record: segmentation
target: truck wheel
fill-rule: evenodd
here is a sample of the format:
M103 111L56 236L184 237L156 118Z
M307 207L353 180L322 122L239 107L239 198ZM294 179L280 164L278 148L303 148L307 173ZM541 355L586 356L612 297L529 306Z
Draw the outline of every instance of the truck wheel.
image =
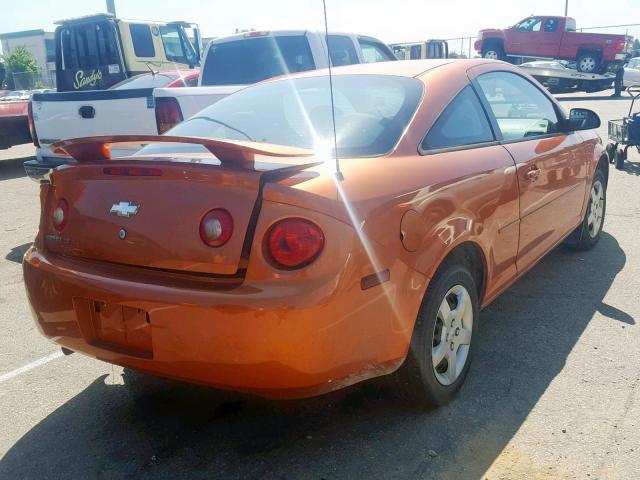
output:
M608 143L605 149L607 157L609 163L612 164L615 162L615 153L617 146L617 144L612 143Z
M627 154L626 149L621 148L617 148L614 154L615 166L615 168L619 170L623 170L624 168L624 163L627 157Z
M576 67L579 72L586 73L597 73L600 67L600 59L599 55L595 52L588 52L580 55L576 62Z
M505 58L504 50L499 46L489 46L482 50L482 57L487 59L498 60L504 60Z

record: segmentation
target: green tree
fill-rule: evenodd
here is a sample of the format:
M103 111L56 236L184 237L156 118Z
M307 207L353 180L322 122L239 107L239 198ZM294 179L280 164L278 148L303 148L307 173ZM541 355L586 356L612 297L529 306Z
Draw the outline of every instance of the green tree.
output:
M633 44L633 48L637 50L640 49L640 39L635 39Z
M11 53L3 56L6 73L5 82L7 88L13 90L16 88L14 74L19 73L24 73L27 80L26 84L20 85L23 88L32 88L36 78L40 73L40 68L33 56L26 48L21 46L13 49Z

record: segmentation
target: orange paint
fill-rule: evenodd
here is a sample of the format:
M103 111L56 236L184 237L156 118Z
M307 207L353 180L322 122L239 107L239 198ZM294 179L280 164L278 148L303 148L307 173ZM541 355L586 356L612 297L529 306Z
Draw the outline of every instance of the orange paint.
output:
M129 159L85 161L58 169L41 191L42 217L34 246L24 257L24 279L37 324L43 334L61 345L105 361L159 375L272 397L292 398L319 394L398 369L406 356L417 313L431 277L450 251L468 241L480 247L484 262L483 306L489 303L575 228L584 214L589 184L603 147L591 132L467 149L420 155L417 146L445 106L479 71L520 70L500 62L470 61L407 61L335 68L336 75L359 72L415 76L425 83L425 95L412 123L393 152L383 157L340 159L344 180L337 183L331 171L298 149L283 149L277 162L272 157L277 147L262 152L240 142L226 146L210 141L211 148L225 147L225 158L239 152L244 164L211 161L210 154L195 155L202 163L145 158L144 167L162 170L159 176L104 175L105 164L128 168L139 166L141 160ZM319 256L301 269L279 270L265 254L264 238L275 223L289 217L302 218L321 228L324 242ZM205 213L216 208L227 209L233 217L234 232L226 244L214 249L200 239L199 224ZM69 203L69 219L60 233L52 225L52 206L62 197ZM544 167L535 184L522 180L533 161ZM130 218L110 212L121 201L123 212L139 207ZM285 164L298 166L274 176Z

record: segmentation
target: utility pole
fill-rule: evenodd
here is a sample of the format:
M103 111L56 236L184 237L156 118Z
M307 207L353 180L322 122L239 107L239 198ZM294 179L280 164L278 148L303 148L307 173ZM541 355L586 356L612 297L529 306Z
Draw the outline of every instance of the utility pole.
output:
M115 0L106 0L106 5L107 13L109 13L113 15L115 18L116 14L115 5Z
M564 15L565 17L568 16L568 4L569 0L565 0L565 11Z

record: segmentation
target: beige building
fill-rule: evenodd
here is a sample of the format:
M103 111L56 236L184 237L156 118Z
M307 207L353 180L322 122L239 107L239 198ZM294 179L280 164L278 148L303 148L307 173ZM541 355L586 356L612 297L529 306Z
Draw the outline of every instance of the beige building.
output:
M5 33L0 34L0 44L3 55L9 55L14 48L22 46L26 48L33 56L41 69L42 75L42 82L47 86L55 87L55 50L54 33L39 29L25 31ZM15 78L17 89L21 89L21 84L25 79Z

